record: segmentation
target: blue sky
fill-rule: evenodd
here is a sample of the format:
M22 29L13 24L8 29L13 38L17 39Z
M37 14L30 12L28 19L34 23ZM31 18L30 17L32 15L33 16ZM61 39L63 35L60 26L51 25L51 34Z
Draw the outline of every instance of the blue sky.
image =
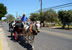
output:
M29 14L36 11L40 9L40 4L39 0L0 0L0 3L3 3L7 8L8 14L13 14L15 18L16 16L16 11L18 16L20 15L21 17L24 12L26 15L27 16L29 16ZM47 8L59 5L62 5L63 4L72 2L72 0L43 0L43 8ZM62 8L63 10L67 10L72 9L72 6L64 8ZM55 9L57 11L61 9L56 9Z

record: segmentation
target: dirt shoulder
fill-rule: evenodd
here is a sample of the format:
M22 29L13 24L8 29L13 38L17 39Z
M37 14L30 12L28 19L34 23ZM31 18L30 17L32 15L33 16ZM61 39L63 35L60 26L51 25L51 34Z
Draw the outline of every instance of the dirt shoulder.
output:
M2 28L0 28L0 34L1 46L2 50L10 50L8 46L8 43L4 34L4 32Z

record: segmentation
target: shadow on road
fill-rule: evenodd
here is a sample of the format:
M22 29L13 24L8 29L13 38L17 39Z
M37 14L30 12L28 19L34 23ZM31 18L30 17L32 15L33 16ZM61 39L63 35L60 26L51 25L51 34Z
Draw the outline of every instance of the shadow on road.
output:
M18 41L15 41L14 36L10 37L12 36L8 36L8 39L9 37L12 41L17 42L23 47L27 49L28 50L32 50L32 46L28 43L26 43L24 42L26 41L21 38L18 39Z
M28 43L24 43L26 42L23 40L19 42L20 45L28 50L32 50L32 46Z

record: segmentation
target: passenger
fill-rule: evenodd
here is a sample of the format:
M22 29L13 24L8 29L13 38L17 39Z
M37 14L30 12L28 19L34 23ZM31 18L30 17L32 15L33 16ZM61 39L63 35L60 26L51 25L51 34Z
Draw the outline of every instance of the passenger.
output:
M21 19L21 20L23 24L27 23L28 18L27 15L26 17L24 13Z
M16 29L23 28L24 28L24 26L22 22L18 17L13 24L14 28L14 32L18 30Z

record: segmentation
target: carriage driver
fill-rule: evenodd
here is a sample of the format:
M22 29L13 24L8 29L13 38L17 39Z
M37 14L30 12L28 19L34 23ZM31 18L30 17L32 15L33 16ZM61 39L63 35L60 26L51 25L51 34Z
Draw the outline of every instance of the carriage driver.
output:
M21 20L23 23L23 24L27 23L28 17L26 16L25 15L24 13L21 19Z
M21 20L23 24L25 29L26 29L25 26L26 28L26 23L30 28L30 32L32 32L32 27L29 25L31 25L31 21L27 16L26 17L24 13L21 19Z

